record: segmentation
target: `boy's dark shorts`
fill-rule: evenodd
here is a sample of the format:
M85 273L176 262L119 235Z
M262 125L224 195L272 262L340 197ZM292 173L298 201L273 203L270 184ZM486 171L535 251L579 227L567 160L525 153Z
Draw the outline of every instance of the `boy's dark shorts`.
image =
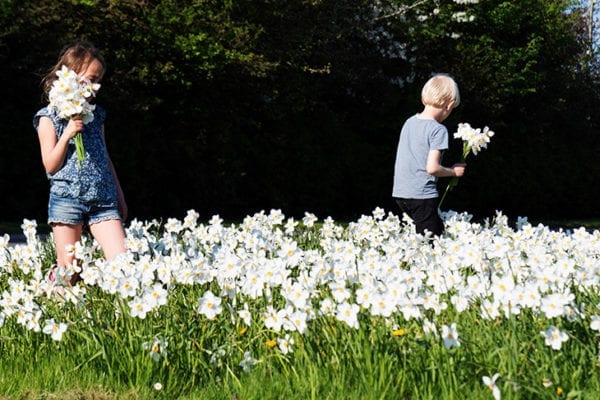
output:
M439 198L424 199L413 199L395 198L396 202L403 213L405 213L413 219L417 233L422 234L427 230L436 235L441 235L444 231L444 226L438 212L438 208Z

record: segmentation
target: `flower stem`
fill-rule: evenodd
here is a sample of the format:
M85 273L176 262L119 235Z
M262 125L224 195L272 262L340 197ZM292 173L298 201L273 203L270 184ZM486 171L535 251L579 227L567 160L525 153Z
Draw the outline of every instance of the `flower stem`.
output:
M446 188L442 197L438 205L438 209L441 209L441 206L446 197L447 193L455 186L458 184L458 178L454 177L455 178L452 178L446 187Z
M75 147L79 165L80 167L85 157L85 152L82 135L80 131L74 138Z

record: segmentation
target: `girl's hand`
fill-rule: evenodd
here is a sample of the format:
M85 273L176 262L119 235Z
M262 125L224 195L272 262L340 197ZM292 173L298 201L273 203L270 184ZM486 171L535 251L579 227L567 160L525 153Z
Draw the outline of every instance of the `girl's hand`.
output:
M64 135L69 139L71 139L77 135L77 133L82 132L83 130L83 122L81 118L79 117L74 117L69 120L69 121L67 125L64 130L63 135Z

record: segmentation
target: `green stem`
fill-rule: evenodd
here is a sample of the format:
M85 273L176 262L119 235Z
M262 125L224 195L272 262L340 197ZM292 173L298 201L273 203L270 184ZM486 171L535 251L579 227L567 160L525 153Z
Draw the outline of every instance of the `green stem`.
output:
M438 209L441 209L441 206L445 199L448 192L454 187L458 185L458 179L457 177L453 177L449 182L440 201L438 205ZM465 163L467 157L470 151L470 149L467 142L463 142L463 150L462 154L461 163Z
M74 140L75 146L79 167L83 161L85 157L85 152L82 135L83 134L79 133L74 137Z
M452 178L446 187L446 188L442 197L438 205L438 209L441 209L441 206L445 199L447 194L452 188L458 184L458 178L454 177L455 178Z

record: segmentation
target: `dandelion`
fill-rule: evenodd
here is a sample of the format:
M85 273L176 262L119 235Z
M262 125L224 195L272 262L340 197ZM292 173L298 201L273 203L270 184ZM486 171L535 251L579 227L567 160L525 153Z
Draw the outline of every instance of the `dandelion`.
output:
M555 350L560 350L562 346L562 343L566 342L569 338L565 332L561 331L556 326L552 325L545 331L540 331L541 335L545 337L545 344Z
M153 386L154 390L158 391L162 390L163 386L160 382L156 382Z
M496 380L499 378L500 374L496 372L491 378L487 376L483 376L482 378L483 382L492 393L495 400L500 400L501 398L501 394L499 389L496 384Z
M458 339L458 334L456 326L456 323L452 323L450 326L442 325L442 338L444 342L445 348L449 349L453 347L459 347L460 343Z
M392 332L392 336L397 337L404 336L406 332L405 330L400 328L401 329L396 329Z

